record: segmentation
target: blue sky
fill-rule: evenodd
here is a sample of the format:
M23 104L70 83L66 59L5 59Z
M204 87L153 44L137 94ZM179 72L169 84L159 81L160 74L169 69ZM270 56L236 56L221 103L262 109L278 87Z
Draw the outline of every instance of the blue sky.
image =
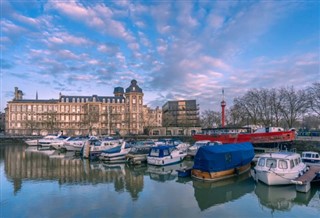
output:
M14 86L24 91L24 99L35 99L37 90L39 99L58 98L60 92L65 95L91 95L112 96L114 87L120 86L127 88L133 78L144 91L144 103L152 107L162 106L167 100L196 99L202 111L207 109L220 110L221 91L224 87L227 107L231 105L234 97L240 96L248 90L254 88L276 88L293 85L296 89L303 89L320 79L319 65L320 55L320 6L319 1L189 1L81 1L39 0L35 1L1 0L1 112L6 106L6 102L13 99Z

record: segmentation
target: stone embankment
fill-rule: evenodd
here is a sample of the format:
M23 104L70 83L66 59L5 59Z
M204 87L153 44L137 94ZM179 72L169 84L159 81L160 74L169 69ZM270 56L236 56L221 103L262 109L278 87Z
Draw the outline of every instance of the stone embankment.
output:
M307 151L315 151L320 152L320 137L300 136L298 136L294 142L292 148L295 148L298 152ZM12 136L0 135L0 145L3 144L13 144L24 143L23 139L33 139L42 138L39 136ZM133 136L135 137L129 136L131 137L124 137L127 139L132 138L140 140L144 140L152 138L156 139L157 138L168 138L171 136L165 136L161 137L157 136ZM195 143L191 136L180 136L175 138L179 138L183 141L188 142L191 144Z
M300 136L296 138L296 139L293 143L293 148L295 148L298 152L307 151L313 151L320 152L320 137L310 137L306 136L304 137Z

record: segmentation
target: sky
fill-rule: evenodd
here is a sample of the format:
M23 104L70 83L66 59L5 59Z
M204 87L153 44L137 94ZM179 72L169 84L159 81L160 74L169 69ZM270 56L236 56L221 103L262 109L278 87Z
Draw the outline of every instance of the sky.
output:
M90 1L42 0L1 0L1 38L0 111L3 112L8 102L13 99L14 87L18 87L24 94L24 99L35 99L38 91L38 99L58 99L60 92L64 95L103 96L113 96L114 87L128 87L132 79L137 80L144 93L144 103L152 108L161 107L168 100L196 100L201 111L208 110L220 111L223 89L227 108L231 106L235 97L241 96L250 89L273 88L292 86L297 89L304 89L320 79L320 2L311 0L263 1L198 1L180 0L174 1L164 0L150 1L94 0Z

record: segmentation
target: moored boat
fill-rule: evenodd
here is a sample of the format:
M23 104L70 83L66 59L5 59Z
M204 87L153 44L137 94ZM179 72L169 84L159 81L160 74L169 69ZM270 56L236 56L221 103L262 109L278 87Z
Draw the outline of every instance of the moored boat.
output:
M123 140L107 140L101 141L97 139L93 139L87 141L80 152L82 153L82 157L85 158L87 158L91 160L98 159L98 158L102 152L110 149L121 145L122 141Z
M102 152L99 157L99 159L106 162L111 163L125 162L126 158L126 156L130 150L132 146L131 144L124 141L123 141L121 145L107 150L102 151Z
M131 148L131 149L126 156L126 159L129 164L140 164L144 162L147 162L147 157L152 147L153 146L147 145L137 145Z
M261 147L270 147L281 146L280 150L290 149L290 145L291 145L295 138L296 134L294 130L290 130L286 131L282 128L278 127L270 127L260 128L253 132L252 133L251 128L246 127L238 128L223 128L214 128L202 129L202 133L196 134L192 138L197 141L202 140L219 141L225 144L234 143L251 142L254 146Z
M79 136L77 137L73 137L64 142L64 148L68 151L81 151L82 148L87 140L90 140L95 138L94 136L90 137L87 137Z
M174 146L161 145L156 147L151 148L151 149L147 157L147 162L148 164L161 166L173 164L181 162L187 154L188 153L180 151Z
M200 141L196 141L193 145L189 147L187 151L187 155L190 157L194 157L196 154L199 148L203 146L211 146L216 145L220 145L223 143L216 141L217 142L212 142L209 140L202 140Z
M194 159L194 164L193 168L191 172L192 177L202 180L211 181L216 181L228 178L239 175L249 170L251 166L251 162L254 156L254 150L252 144L248 142L243 143L229 144L211 146L206 146L200 147Z
M276 152L274 153L264 154L259 157L257 164L254 168L254 175L255 179L260 181L268 185L282 185L295 184L291 181L302 175L307 169L306 164L301 161L300 154L291 152Z
M318 152L308 151L304 151L306 152L302 152L302 157L301 155L302 163L303 161L306 165L311 166L311 165L320 166L320 156Z

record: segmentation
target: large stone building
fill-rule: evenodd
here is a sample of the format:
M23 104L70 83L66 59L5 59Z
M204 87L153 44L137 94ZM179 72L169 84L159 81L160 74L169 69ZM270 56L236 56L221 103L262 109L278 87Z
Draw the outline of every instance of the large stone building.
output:
M41 100L37 99L23 99L23 92L17 88L15 88L14 100L8 102L7 108L5 109L6 117L6 134L13 135L44 135L50 133L56 133L62 131L66 134L73 135L82 135L86 134L103 135L119 134L123 135L128 134L142 134L146 125L144 117L149 116L143 113L149 110L144 110L143 101L143 94L142 90L137 84L137 80L132 80L130 86L124 90L121 86L114 89L114 96L99 96L95 95L89 96L68 96L60 94L59 99Z

